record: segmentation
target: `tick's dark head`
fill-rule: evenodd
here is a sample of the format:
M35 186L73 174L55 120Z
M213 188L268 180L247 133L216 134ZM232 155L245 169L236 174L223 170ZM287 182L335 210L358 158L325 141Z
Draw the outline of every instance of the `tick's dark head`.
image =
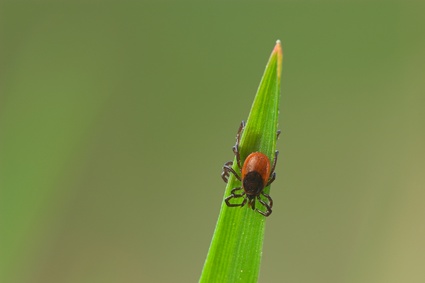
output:
M255 200L256 196L252 195L246 195L246 196L248 200L248 207L249 207L253 210L255 210Z
M260 194L264 187L264 182L262 177L261 174L256 171L251 171L244 176L243 181L243 188L246 194L249 198L252 197L256 196Z

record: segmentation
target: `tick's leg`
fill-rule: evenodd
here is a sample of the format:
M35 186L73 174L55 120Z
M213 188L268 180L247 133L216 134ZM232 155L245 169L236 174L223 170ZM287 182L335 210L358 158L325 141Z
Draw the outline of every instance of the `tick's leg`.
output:
M276 176L275 169L277 162L279 151L277 150L276 149L274 159L271 171L268 182L267 181L266 187L270 185L275 179ZM277 132L277 138L278 138L281 132L279 129Z
M240 170L241 168L240 154L239 151L239 145L235 145L234 147L233 145L233 151L236 157L238 167L239 167Z
M270 209L266 209L268 210L264 212L260 210L256 209L256 213L257 212L261 214L266 217L270 216L272 212L272 210Z
M277 162L279 151L277 150L276 149L275 154L273 165L272 168L270 172L273 173L274 173Z
M231 166L234 164L232 163L234 162L230 161L224 164L222 174L221 173L222 178L226 184L228 181L228 179L231 172L239 181L241 180L239 176L233 169Z
M245 193L243 190L242 193L238 194L234 193L238 190L242 190L242 188L240 187L238 187L231 190L231 195L226 198L225 197L225 202L227 206L232 207L236 207L238 206L243 207L246 203L246 198L241 202L243 203L230 203L230 200L233 198L238 198L245 197Z
M279 151L276 150L275 152L275 156L271 172L268 182L266 185L266 187L270 185L275 179L276 175L275 170L276 165L279 152Z
M267 187L274 181L276 177L276 173L274 172L273 172L270 177L268 181L268 182L265 187Z
M228 207L236 207L238 206L243 207L245 205L246 199L243 199L245 200L241 203L240 204L236 203L230 203L230 200L233 198L238 198L233 196L233 195L231 195L225 199L225 202Z
M262 192L262 195L267 198L267 199L269 203L268 206L269 204L270 210L273 206L273 201L270 195L266 194L267 193Z
M233 164L233 162L232 161L228 161L228 162L224 164L222 174L221 172L221 176L225 183L229 182L228 181L229 175L230 175L229 173L230 171L226 168L230 167L231 168Z
M234 162L230 161L226 163L225 163L223 167L223 172L222 170L221 176L225 183L229 182L228 181L229 175L230 175L228 170L224 168L230 167L234 164L232 163Z
M239 149L239 145L241 136L245 127L245 123L246 122L242 121L237 134L236 137L236 143L234 147L233 146L233 151L235 155L237 160L237 164L240 169L241 169L241 165Z
M246 122L242 121L237 134L236 139L237 140L236 145L239 145L240 139L241 136L245 127L245 123Z
M266 208L266 212L256 209L256 211L264 216L268 217L272 212L273 201L272 200L270 196L262 192L263 196L264 196L269 200L269 204L268 204L263 200L261 199L260 195L257 196L257 200Z
M242 187L235 187L237 188L233 188L231 191L231 195L235 195L235 196L239 197L244 195L244 191L243 191ZM237 191L240 190L243 192L239 194L236 194L236 190Z

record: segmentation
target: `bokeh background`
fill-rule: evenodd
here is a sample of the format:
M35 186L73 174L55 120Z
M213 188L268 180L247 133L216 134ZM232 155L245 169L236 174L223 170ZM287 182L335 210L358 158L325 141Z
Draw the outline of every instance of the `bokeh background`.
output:
M214 3L111 1L1 1L0 9L0 283L96 282L196 282L199 278L216 222L225 187L220 177L222 164L233 157L231 149L240 120L246 119L267 60L277 39L282 41L284 52L280 125L282 133L277 146L281 153L277 169L277 179L272 187L275 209L267 223L260 282L425 282L425 47L424 1L317 1L245 2Z

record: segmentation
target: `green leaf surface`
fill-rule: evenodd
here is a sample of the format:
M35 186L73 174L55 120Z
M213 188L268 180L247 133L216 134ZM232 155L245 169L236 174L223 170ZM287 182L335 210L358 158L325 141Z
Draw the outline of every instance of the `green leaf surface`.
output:
M200 282L257 282L261 259L266 217L252 210L246 204L243 208L235 207L228 207L223 200L219 217L200 280ZM279 110L282 51L280 42L278 40L270 57L252 105L241 139L239 147L242 163L251 152L261 152L268 156L272 162L276 146L276 136ZM223 197L229 196L232 189L242 184L231 174ZM233 168L236 172L240 173L235 157L233 164ZM235 135L238 126L240 121L235 121ZM264 210L263 206L256 202L258 208ZM268 193L271 188L267 187L264 191Z

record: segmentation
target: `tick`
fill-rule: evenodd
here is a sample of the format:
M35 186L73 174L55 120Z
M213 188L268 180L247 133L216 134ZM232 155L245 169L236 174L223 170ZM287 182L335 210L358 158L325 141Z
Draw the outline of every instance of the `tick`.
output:
M270 196L264 192L264 188L270 185L274 181L276 176L275 169L279 152L276 149L273 164L272 166L268 157L264 154L260 152L254 152L248 155L241 167L241 161L239 147L240 138L245 126L244 121L242 121L236 136L236 143L233 147L233 151L236 157L236 162L241 172L241 176L232 168L234 162L230 161L224 164L221 176L227 184L231 172L241 183L243 185L232 189L230 196L226 197L225 200L226 205L230 207L242 207L247 203L250 208L267 217L272 213L273 200ZM264 206L266 210L264 211L260 210L255 207L256 200ZM244 200L239 203L231 203L229 200L241 198ZM281 132L277 131L277 138ZM261 197L262 195L266 200Z

